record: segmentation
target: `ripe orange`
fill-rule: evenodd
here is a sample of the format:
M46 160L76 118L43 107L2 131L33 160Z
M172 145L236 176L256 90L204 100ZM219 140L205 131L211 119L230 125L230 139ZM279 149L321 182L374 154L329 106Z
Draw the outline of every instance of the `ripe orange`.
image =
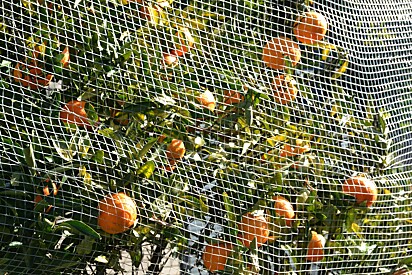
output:
M29 80L28 82L29 86L32 90L36 90L40 88L42 86L47 86L50 82L53 77L53 75L49 74L45 75L43 71L39 68L33 68L29 70Z
M269 235L268 223L265 218L266 217L260 216L256 216L251 213L244 214L239 225L238 226L239 234L238 236L243 245L249 248L251 243L256 237L257 246L259 247L268 241Z
M114 194L109 194L99 202L98 208L99 208L98 224L102 230L110 234L116 234L124 232L128 230L134 224L137 219L137 208L136 204L134 200L124 193L116 193Z
M324 237L316 232L312 231L312 237L308 245L306 260L312 262L317 262L322 260L324 256L324 248L326 241Z
M299 17L294 25L293 32L297 39L302 43L309 44L313 44L323 39L327 31L328 26L326 18L320 13L313 11L304 13L301 17Z
M281 196L277 196L273 197L274 202L275 200L274 206L276 214L285 218L286 224L287 226L291 226L294 218L295 217L295 213L292 205L288 200Z
M403 268L398 270L397 270L393 273L391 274L394 275L412 275L412 271L408 271L407 269Z
M208 109L213 112L215 108L216 104L216 101L214 96L213 93L208 90L206 90L206 91L200 94L197 98L197 99L202 105L204 107Z
M166 155L169 160L182 159L186 151L185 146L182 140L174 139L173 139L167 148Z
M202 257L204 266L210 271L213 272L221 270L224 270L227 260L227 259L231 252L233 248L233 245L229 243L223 242L221 242L217 244L211 244L207 245L203 253Z
M298 44L294 42L290 39L285 37L275 37L264 46L263 51L262 59L266 66L270 68L275 69L281 70L285 69L286 61L286 57L288 57L292 64L290 65L295 66L299 62L301 57L301 53Z
M296 82L292 77L288 75L283 74L276 77L275 78L273 83L274 97L276 102L283 104L289 104L290 102L295 100L298 92L298 90L296 86Z
M74 124L80 127L83 127L90 128L91 126L89 122L87 114L85 108L86 102L84 101L72 100L65 105L63 109L60 113L60 118L63 122L71 124Z
M346 179L342 187L344 193L351 195L355 197L358 204L359 203L366 202L366 206L369 207L377 200L377 196L378 192L377 187L373 181L362 176L349 177L351 178Z
M229 105L232 104L237 104L244 101L244 96L238 92L236 91L231 90L227 90L225 91L224 92L224 103Z
M26 66L20 63L17 63L14 68L13 73L14 81L17 82L21 83L25 86L26 86L29 84L25 85L23 84L24 80L23 73L26 69Z
M303 140L299 139L297 140L296 141L296 145L294 146L288 145L290 144L285 144L280 152L280 157L293 157L307 152L310 151L310 145L308 144L303 145Z
M188 53L191 48L193 48L195 41L193 37L188 28L181 28L175 35L179 37L179 43L175 50L171 50L171 54L179 56L183 56L184 54Z
M69 47L68 49L67 45L62 52L63 56L60 62L61 62L61 63L63 67L67 67L69 63L70 59Z

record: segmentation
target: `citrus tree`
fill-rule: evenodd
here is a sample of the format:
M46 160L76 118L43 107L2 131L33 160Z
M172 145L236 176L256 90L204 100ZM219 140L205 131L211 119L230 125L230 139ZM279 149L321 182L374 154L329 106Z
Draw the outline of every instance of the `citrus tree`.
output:
M409 242L411 204L408 169L391 169L389 126L391 113L383 109L378 110L368 101L362 106L341 84L346 81L350 52L331 38L331 18L313 1L153 1L111 0L107 1L23 0L0 5L5 18L0 24L1 46L0 142L3 149L0 153L0 200L3 206L0 213L0 270L12 274L43 274L44 270L56 274L95 268L97 273L110 269L122 272L122 252L128 252L132 267L141 270L145 243L154 246L148 269L152 274L161 273L163 253L168 249L183 262L188 262L188 253L195 259L191 266L203 272L234 274L274 274L303 273L312 270L337 271L343 274L392 272L411 263ZM406 176L394 179L395 172Z

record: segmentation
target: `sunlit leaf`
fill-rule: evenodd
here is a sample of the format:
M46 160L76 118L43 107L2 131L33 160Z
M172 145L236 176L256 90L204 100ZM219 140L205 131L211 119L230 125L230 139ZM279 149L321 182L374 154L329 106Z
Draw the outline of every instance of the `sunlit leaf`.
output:
M143 166L139 167L139 168L136 173L139 175L144 176L142 177L148 178L152 175L155 169L155 165L154 161L147 161Z
M230 199L229 195L225 192L222 193L224 203L224 207L226 211L227 216L229 220L228 226L234 229L236 226L236 216L234 212L234 207Z

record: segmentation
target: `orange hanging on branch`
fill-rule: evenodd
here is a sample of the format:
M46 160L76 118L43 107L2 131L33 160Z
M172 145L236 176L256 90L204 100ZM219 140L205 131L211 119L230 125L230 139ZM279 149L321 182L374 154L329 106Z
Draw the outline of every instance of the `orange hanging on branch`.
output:
M373 181L363 176L357 176L346 179L342 187L343 192L347 194L355 197L358 204L365 202L367 207L370 207L377 200L377 196L378 192L377 187Z
M298 44L294 42L290 39L285 37L276 37L271 40L264 46L263 50L262 59L266 66L270 68L280 70L284 70L287 63L287 59L289 59L292 67L296 66L300 60L301 56L301 52Z
M255 215L250 213L243 215L243 216L239 225L238 226L239 233L238 236L243 245L249 248L252 242L256 237L256 241L258 248L264 244L269 240L269 234L268 223L263 215Z
M128 230L132 226L133 226L137 219L137 208L136 204L134 200L124 193L117 193L113 194L109 194L99 202L98 208L99 208L98 224L102 230L110 234L115 234L122 233Z
M233 245L229 243L223 242L221 242L217 244L211 244L207 245L203 253L202 257L204 266L210 271L212 272L224 270L228 258L233 249Z
M300 16L297 20L293 28L293 32L296 37L301 43L310 44L314 44L319 41L323 39L327 31L328 27L327 20L323 15L319 13L314 11L304 13L301 17Z

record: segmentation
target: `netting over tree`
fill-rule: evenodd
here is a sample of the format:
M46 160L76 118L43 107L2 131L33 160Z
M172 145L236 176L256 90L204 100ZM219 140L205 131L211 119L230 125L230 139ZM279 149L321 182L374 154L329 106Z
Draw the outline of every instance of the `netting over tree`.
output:
M412 262L412 173L412 115L412 1L296 0L226 0L222 1L160 0L13 0L0 2L0 191L0 274L259 274L407 274Z

